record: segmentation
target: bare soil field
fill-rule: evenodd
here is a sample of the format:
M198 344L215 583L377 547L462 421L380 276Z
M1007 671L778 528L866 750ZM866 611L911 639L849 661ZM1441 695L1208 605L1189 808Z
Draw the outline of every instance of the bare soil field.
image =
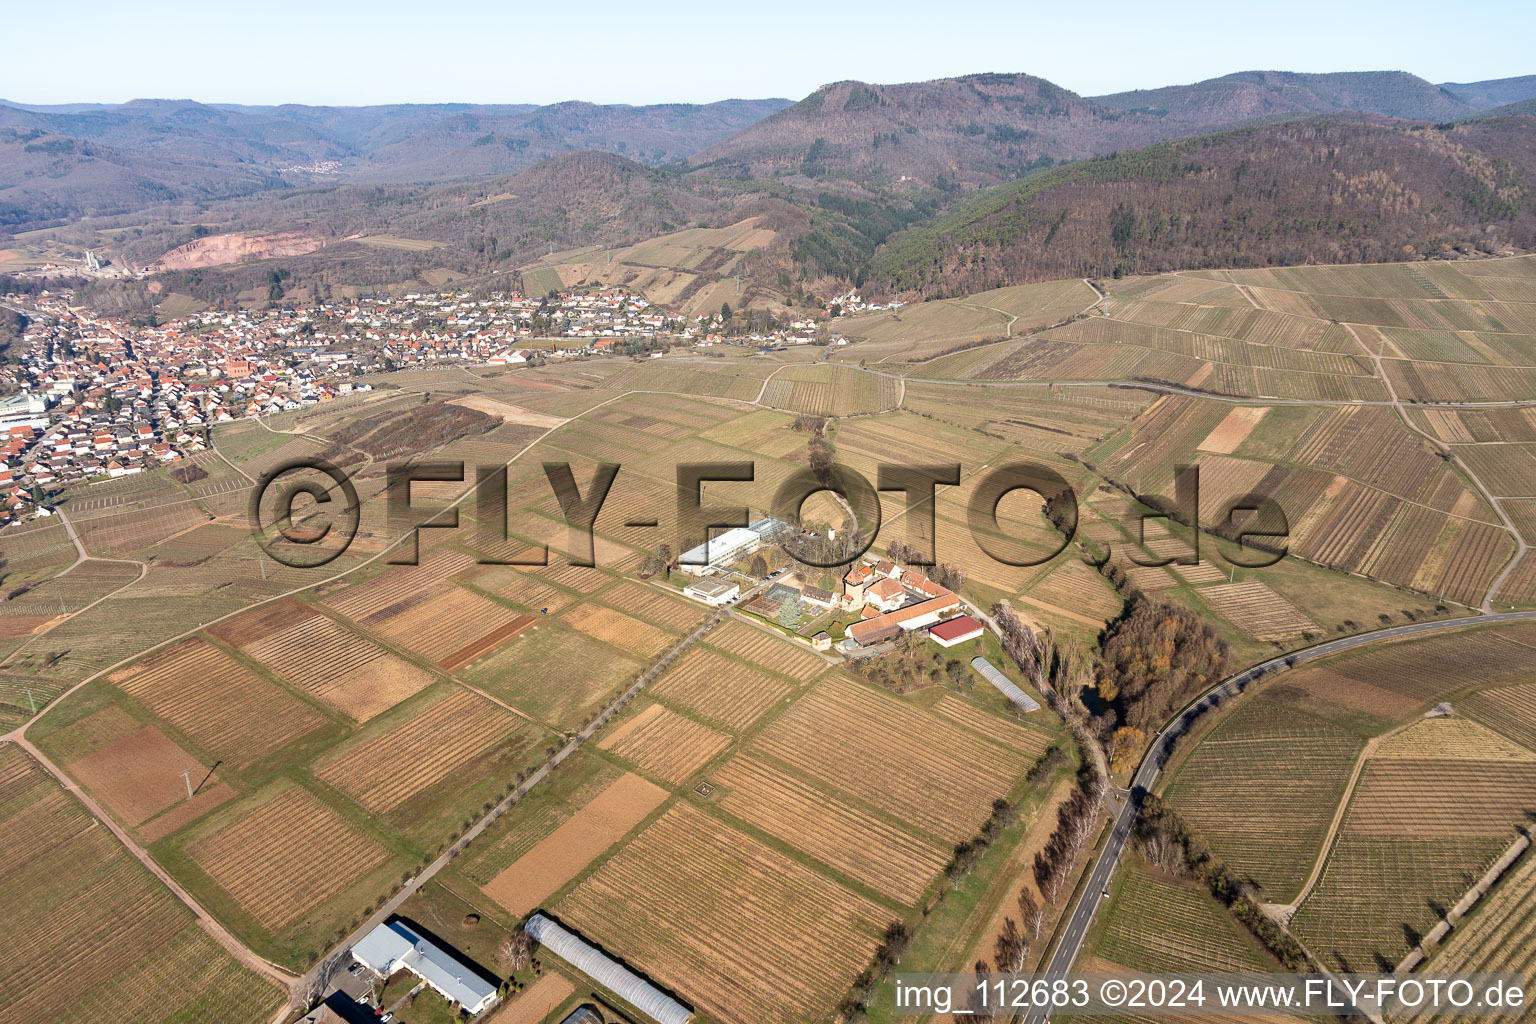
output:
M86 756L67 765L69 771L130 826L136 826L166 809L189 799L182 773L187 770L191 784L200 794L206 790L216 790L219 798L213 802L203 801L201 809L206 810L234 795L234 791L215 777L211 770L183 750L154 726L146 726L133 733L99 748Z
M1239 406L1231 411L1198 446L1200 450L1221 454L1231 454L1241 445L1269 412L1269 407L1253 407Z
M635 775L626 774L575 813L539 843L482 887L485 893L519 919L541 906L543 902L586 869L591 862L604 853L669 798L667 791Z

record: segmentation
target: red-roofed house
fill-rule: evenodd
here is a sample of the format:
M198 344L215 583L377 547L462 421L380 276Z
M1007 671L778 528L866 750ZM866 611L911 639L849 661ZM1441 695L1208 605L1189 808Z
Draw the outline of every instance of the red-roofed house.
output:
M866 602L884 612L892 611L898 608L905 602L906 593L902 586L897 581L887 578L883 578L865 590Z

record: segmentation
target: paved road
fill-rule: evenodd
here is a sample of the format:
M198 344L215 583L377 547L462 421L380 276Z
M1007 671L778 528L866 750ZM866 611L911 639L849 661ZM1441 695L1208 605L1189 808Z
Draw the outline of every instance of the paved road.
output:
M1266 676L1312 660L1363 645L1420 634L1498 622L1536 621L1536 611L1485 615L1459 619L1414 623L1334 640L1255 665L1232 676L1199 697L1170 721L1152 741L1132 782L1132 799L1125 801L1074 908L1060 930L1061 940L1043 973L1052 980L1066 976L1074 963L1132 831L1142 794L1151 791L1178 737L1185 735L1196 720L1219 703L1242 692L1250 684ZM1041 1024L1050 1016L1047 1009L1037 1009L1025 1015L1025 1024Z

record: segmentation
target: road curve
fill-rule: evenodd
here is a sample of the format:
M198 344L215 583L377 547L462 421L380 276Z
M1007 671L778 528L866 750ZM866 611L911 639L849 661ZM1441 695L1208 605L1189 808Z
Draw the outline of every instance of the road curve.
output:
M1274 673L1284 671L1299 664L1364 645L1426 633L1512 621L1536 621L1536 611L1479 615L1460 619L1413 623L1332 640L1254 665L1226 679L1195 699L1159 731L1149 746L1131 784L1132 798L1125 801L1075 906L1059 930L1062 939L1042 974L1052 980L1066 976L1077 958L1105 891L1132 832L1140 803L1136 794L1151 791L1176 740L1202 715L1221 702L1242 692L1249 684ZM1024 1016L1024 1024L1041 1024L1050 1017L1048 1008L1037 1008Z

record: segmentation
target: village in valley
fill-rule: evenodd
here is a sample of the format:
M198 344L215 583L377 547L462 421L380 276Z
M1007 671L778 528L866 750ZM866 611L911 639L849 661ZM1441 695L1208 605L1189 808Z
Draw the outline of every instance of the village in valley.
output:
M729 344L765 350L788 344L826 344L828 336L815 319L797 320L782 330L722 333L729 318L718 314L684 321L621 289L589 289L533 298L498 292L481 299L462 293L384 295L345 301L191 313L152 326L72 304L71 292L0 295L0 301L29 316L29 326L0 371L0 431L5 431L4 467L0 467L0 526L50 513L48 495L71 483L131 475L209 450L209 426L298 410L372 391L371 376L416 367L463 365L498 369L607 356L660 357L669 351Z

